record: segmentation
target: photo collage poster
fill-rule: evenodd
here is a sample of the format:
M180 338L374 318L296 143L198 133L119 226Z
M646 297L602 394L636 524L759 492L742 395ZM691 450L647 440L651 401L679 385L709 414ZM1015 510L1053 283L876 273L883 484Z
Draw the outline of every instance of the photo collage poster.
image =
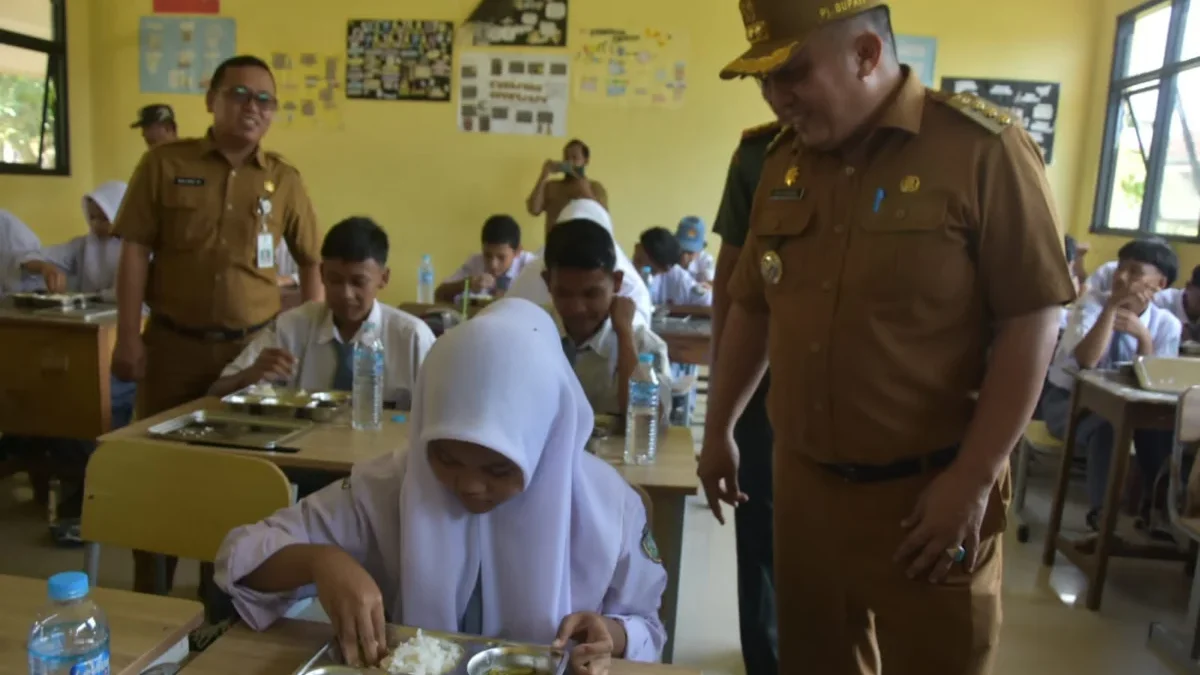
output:
M677 108L683 104L687 88L687 40L679 33L651 28L631 30L620 28L591 28L580 31L575 42L574 71L574 97L577 102L637 107Z
M343 127L338 101L341 97L341 56L307 52L273 52L270 63L277 79L277 95L279 102L274 124L296 128L314 128L339 129Z
M454 34L453 22L444 21L397 20L349 20L347 30L346 76L346 97L350 99L389 100L450 101Z
M473 29L473 44L478 47L491 46L561 47L566 45L568 25L568 0L483 0L469 19Z
M562 137L567 135L567 113L570 85L568 56L540 56L502 52L473 52L460 56L459 129L464 132L554 136Z
M211 76L219 64L236 54L236 24L234 19L226 17L181 17L147 16L140 19L139 46L140 92L145 93L182 94L202 94L207 91Z

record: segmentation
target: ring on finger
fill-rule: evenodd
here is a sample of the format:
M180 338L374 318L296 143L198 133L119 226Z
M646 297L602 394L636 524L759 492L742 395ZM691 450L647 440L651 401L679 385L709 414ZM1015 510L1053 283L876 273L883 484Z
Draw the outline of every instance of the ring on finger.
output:
M945 553L956 563L961 563L965 559L967 551L962 545L957 545L959 546L950 547L945 550Z

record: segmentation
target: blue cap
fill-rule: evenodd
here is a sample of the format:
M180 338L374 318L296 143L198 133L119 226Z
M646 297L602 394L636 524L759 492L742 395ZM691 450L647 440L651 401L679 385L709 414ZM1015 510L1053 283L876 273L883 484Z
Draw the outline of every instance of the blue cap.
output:
M680 221L676 231L676 237L682 250L689 253L696 253L702 251L706 244L706 227L704 222L701 218L694 216L687 216Z
M639 363L653 364L655 360L655 355L652 353L641 353L638 358Z
M78 571L58 573L48 579L48 596L53 601L59 602L82 598L88 595L89 589L89 582L86 574Z

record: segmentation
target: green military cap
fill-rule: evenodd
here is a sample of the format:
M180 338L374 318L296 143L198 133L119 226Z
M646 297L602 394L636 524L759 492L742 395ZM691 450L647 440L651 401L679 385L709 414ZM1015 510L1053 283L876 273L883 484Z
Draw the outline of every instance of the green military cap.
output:
M884 0L738 0L750 47L748 51L725 67L720 74L722 79L765 75L786 63L817 29L826 24L849 18L885 4Z

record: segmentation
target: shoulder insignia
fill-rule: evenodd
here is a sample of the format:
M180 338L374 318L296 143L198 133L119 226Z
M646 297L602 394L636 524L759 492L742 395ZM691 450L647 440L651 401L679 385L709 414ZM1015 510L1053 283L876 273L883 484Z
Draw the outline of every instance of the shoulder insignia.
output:
M994 134L1000 134L1015 122L1011 114L999 108L990 102L973 94L963 93L948 95L942 92L937 92L934 98L951 107Z
M652 562L656 564L662 564L662 560L655 540L648 524L643 529L641 544L641 548L644 555Z
M746 129L742 133L742 141L765 136L772 136L778 133L781 128L781 124L777 121L773 121Z
M789 139L793 136L791 126L782 126L769 144L766 151L769 155L773 151L785 141Z

